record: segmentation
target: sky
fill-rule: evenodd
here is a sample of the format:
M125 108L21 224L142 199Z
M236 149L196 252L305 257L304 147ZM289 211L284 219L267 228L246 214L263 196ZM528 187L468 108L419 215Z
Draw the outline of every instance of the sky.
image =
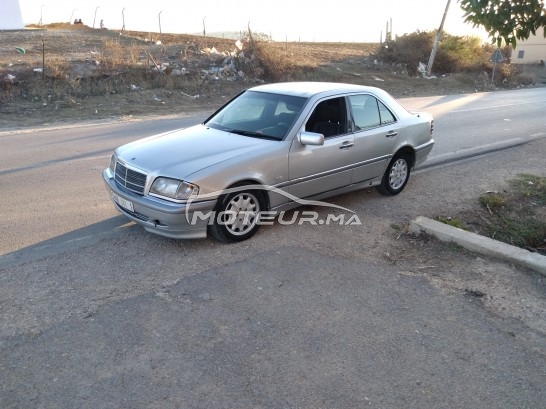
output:
M245 31L249 25L253 32L270 35L275 41L378 42L386 37L387 23L392 22L392 35L401 35L419 30L437 32L448 1L436 0L340 0L323 2L302 0L239 0L235 1L219 0L163 0L159 1L127 0L75 0L19 0L24 25L38 24L41 18L43 24L73 21L77 18L87 25L99 29L101 19L108 29L122 29L124 19L126 30L157 32L170 33L180 33L195 34L203 32L203 22L208 33ZM452 0L444 25L444 31L453 35L475 35L487 40L485 32L463 22L463 13L457 1Z

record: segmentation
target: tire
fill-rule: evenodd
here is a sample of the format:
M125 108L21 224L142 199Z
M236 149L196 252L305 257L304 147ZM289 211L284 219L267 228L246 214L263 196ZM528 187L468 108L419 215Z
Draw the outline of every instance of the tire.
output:
M379 192L385 195L395 195L401 192L408 182L412 165L412 160L409 154L402 153L395 156L389 164L383 176L381 183L376 188Z
M209 232L212 237L218 241L227 243L247 240L255 234L259 228L258 224L260 211L264 208L262 196L259 191L245 190L246 191L236 192L220 197L219 202L216 208L216 215L214 221L209 227Z

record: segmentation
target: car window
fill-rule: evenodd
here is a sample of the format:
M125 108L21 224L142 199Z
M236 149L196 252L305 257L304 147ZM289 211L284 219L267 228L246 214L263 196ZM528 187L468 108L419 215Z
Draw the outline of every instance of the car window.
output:
M239 95L208 119L205 124L210 127L241 135L282 140L300 113L307 99L302 97L297 97L289 95L248 91Z
M396 118L388 108L380 101L373 96L368 94L362 94L358 95L352 95L348 97L355 127L355 131L369 129L383 125L387 125L396 122Z
M235 123L242 120L248 121L249 120L258 120L262 115L265 110L267 101L265 99L255 98L238 98L230 104L229 109L224 110L215 121L224 124Z
M280 101L276 106L273 116L277 124L283 124L287 126L291 126L297 117L300 111L301 107L295 106L288 104L284 101Z
M298 108L294 108L287 106L287 104L283 101L279 101L276 106L276 108L274 114L275 115L277 116L285 113L292 114Z
M319 133L323 134L325 138L333 137L339 135L347 133L347 112L345 100L342 96L339 98L334 98L323 101L318 104L313 111L308 120L305 127L306 131Z
M375 97L367 94L362 94L360 95L353 95L349 96L349 103L352 111L354 124L356 130L366 129L379 126L381 122L377 101Z
M396 119L392 112L380 101L378 101L379 111L380 112L381 124L384 125L390 124L396 122Z

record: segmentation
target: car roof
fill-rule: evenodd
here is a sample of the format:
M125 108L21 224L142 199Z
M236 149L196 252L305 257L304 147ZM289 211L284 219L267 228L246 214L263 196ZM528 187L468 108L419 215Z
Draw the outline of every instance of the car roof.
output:
M261 85L248 89L251 91L255 91L277 93L295 96L299 96L309 98L316 95L321 94L327 95L339 93L362 92L369 92L382 95L387 94L384 90L375 87L344 83L326 82L282 82L276 83Z

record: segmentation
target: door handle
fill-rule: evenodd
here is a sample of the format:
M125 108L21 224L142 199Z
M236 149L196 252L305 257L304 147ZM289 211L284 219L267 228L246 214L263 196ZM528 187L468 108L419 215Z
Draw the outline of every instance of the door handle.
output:
M350 141L344 141L340 147L338 148L343 150L346 149L347 149L355 145L354 144L354 143Z
M389 131L386 135L387 138L392 137L398 135L398 132L394 131Z

